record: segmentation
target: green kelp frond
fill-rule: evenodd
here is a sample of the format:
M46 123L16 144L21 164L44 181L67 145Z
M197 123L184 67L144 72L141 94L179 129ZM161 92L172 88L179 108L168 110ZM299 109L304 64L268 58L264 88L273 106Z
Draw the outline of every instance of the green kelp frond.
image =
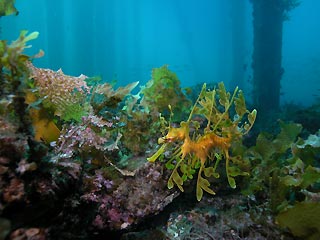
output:
M294 205L294 206L283 211L277 216L276 220L279 225L284 228L289 228L293 235L302 239L306 239L313 240L320 239L320 202L302 202Z
M271 197L273 200L271 204L275 207L278 203L283 201L283 196L286 190L280 186L280 170L286 163L288 157L292 157L288 154L302 129L301 124L291 123L286 123L280 122L281 132L276 136L264 132L259 134L256 140L256 145L246 150L245 157L253 164L251 177L247 188L242 192L246 195L250 195L260 191L263 191L272 187L275 191ZM275 181L270 181L273 177ZM278 185L278 187L274 186Z
M301 124L280 122L281 132L276 136L266 133L260 133L256 141L256 145L250 148L245 151L244 157L250 161L252 165L251 176L246 189L242 192L246 195L258 194L260 196L264 193L268 198L268 206L273 213L278 213L293 205L298 201L302 202L308 200L309 196L318 193L320 180L320 169L317 164L316 160L320 153L320 147L316 144L317 140L316 135L311 135L305 140L299 138L302 128Z

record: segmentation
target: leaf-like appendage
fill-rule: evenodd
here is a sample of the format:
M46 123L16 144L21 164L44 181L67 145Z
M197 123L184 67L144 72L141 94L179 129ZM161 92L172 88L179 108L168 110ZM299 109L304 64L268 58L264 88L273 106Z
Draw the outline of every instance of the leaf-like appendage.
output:
M234 177L239 176L248 176L249 174L249 173L241 171L241 169L239 167L235 166L229 166L230 162L229 160L226 160L226 168L227 176L229 184L232 188L236 188L236 183Z
M193 169L192 165L182 163L180 166L180 169L183 174L182 178L184 182L185 181L189 178L189 179L193 179L193 174L196 172L195 169Z
M218 88L217 91L219 95L219 102L226 110L230 105L230 93L226 91L225 87L223 82L221 82L218 84Z
M257 111L256 109L252 110L248 115L248 120L251 125L253 125L256 119Z
M236 99L234 101L236 113L239 115L239 119L241 119L247 111L246 106L244 95L242 91L240 90L239 89L238 96L234 98Z
M234 177L239 176L248 176L249 174L248 172L244 172L239 168L235 166L232 166L228 168L229 177L230 176Z
M234 178L229 175L227 175L228 181L229 184L231 188L236 188L236 183Z
M184 190L182 186L183 184L183 180L181 176L179 174L176 169L174 170L173 171L169 180L172 178L172 179L177 186L180 190L181 191L183 192ZM169 184L169 182L167 183ZM167 186L169 187L169 185Z
M168 170L170 170L174 169L175 166L174 166L170 161L165 164L165 165Z
M210 177L212 176L216 178L219 178L219 173L215 172L215 168L211 167L208 167L203 169L204 174L206 177Z
M183 174L181 178L182 178L183 182L187 180L188 178L189 177L185 174Z
M210 187L210 185L209 181L201 176L201 172L199 171L197 186L196 195L197 195L197 199L199 202L202 198L203 194L203 190L213 195L215 195L215 193L212 189L208 188Z
M174 185L173 181L170 177L167 184L168 189L172 189L174 186Z
M215 95L215 90L211 90L213 91L207 91L202 94L202 98L199 99L198 103L200 106L196 108L194 113L197 114L201 114L205 116L208 121L211 121L210 117L216 113L216 108Z
M198 98L201 99L199 98L203 98L205 93L207 92L206 87L206 83L204 83L202 87L201 91Z
M150 157L146 159L150 162L155 162L159 157L164 152L167 145L168 144L163 144L158 150L157 152Z
M198 184L197 183L196 192L196 197L198 201L201 201L203 195L203 191L200 185Z
M243 128L246 131L242 134L247 134L249 132L253 125L256 119L257 112L255 108L253 111L248 113L248 119L249 123L245 122L245 125L244 123Z

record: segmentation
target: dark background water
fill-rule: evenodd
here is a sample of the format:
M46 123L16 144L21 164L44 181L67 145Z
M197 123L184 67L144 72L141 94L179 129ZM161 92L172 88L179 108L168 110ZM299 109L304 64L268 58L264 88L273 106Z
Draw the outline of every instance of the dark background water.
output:
M101 75L105 81L118 80L119 86L136 80L143 84L150 79L151 68L168 64L170 69L177 73L184 87L203 82L215 82L224 81L229 88L236 83L250 95L252 74L251 63L253 35L252 26L252 7L249 0L127 0L94 0L90 1L78 0L16 0L16 7L20 12L18 16L11 16L0 19L1 39L15 40L22 29L41 32L39 38L32 42L33 46L30 50L33 54L42 48L45 52L45 56L35 61L37 66L56 70L60 68L67 74L76 75L85 74L89 76ZM289 13L290 19L283 24L283 53L282 64L285 71L281 81L282 103L291 102L307 105L314 103L319 96L320 80L320 0L302 0L300 5Z

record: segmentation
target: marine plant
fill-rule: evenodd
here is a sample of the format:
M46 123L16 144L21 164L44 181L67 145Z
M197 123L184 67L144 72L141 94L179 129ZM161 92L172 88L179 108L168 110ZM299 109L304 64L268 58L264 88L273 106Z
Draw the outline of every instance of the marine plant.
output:
M62 120L66 121L71 120L80 121L82 116L87 115L89 110L89 106L86 101L87 94L90 94L90 89L87 85L85 80L87 77L82 74L78 77L69 76L64 74L61 69L54 71L50 69L38 68L34 66L29 61L28 66L30 70L30 79L33 79L35 88L33 89L33 93L37 95L38 99L40 99L43 107L49 110L49 109L53 111L54 115L59 116Z
M2 0L0 3L0 19L3 16L7 16L13 14L19 15L18 14L18 12L14 5L15 4L15 0Z
M294 206L283 211L277 216L276 221L281 227L289 229L293 235L302 239L315 240L320 238L320 205L319 201L317 202L303 201L305 202L297 202Z
M144 154L150 145L151 136L153 136L156 134L155 127L158 123L159 118L153 115L147 113L143 111L134 111L129 115L126 114L122 116L122 121L126 124L122 129L122 133L123 137L122 142L127 149L134 155Z
M242 192L246 195L263 193L269 197L269 207L275 214L287 207L306 194L306 190L312 190L312 186L320 180L320 169L315 167L317 163L315 161L317 155L320 151L320 146L312 145L315 138L318 139L317 135L312 135L306 141L298 137L302 130L301 124L280 122L281 132L276 136L266 133L260 133L256 141L256 145L250 148L245 151L244 158L251 162L252 166L251 176L246 189Z
M272 134L265 132L260 133L257 138L255 145L245 150L243 157L251 163L251 175L247 187L242 190L245 195L249 195L265 191L269 193L273 193L272 189L279 191L271 196L271 210L279 204L279 200L275 200L281 198L280 203L283 199L283 191L280 195L279 180L278 178L280 169L285 165L285 162L288 157L288 153L292 145L303 128L300 124L291 123L287 124L283 122L280 122L280 127L281 129L278 135L274 136Z
M144 154L147 150L152 144L153 140L161 135L158 135L159 123L159 113L154 108L151 113L148 109L153 107L144 104L146 103L141 103L141 92L137 93L138 94L128 96L122 109L123 114L121 117L121 121L126 124L121 131L123 138L122 142L127 149L134 155Z
M164 116L170 116L167 106L171 105L175 113L174 118L181 119L190 107L190 102L180 87L180 82L176 74L168 69L167 64L161 67L152 69L152 77L141 89L137 94L129 96L122 109L124 113L122 119L125 124L122 132L123 136L123 143L128 150L135 155L145 153L152 143L152 139L159 137L158 130L160 126L159 116L160 112Z
M96 114L100 114L107 109L116 109L121 101L123 101L138 84L140 82L135 82L131 83L126 85L127 86L120 87L116 89L113 88L112 84L108 83L93 85L92 93L90 99L90 103L93 108L93 109Z
M141 90L142 97L141 102L141 106L143 106L146 112L153 113L161 113L164 115L169 115L167 106L171 105L177 119L179 119L186 110L190 108L191 103L182 91L180 87L180 82L176 74L168 69L167 64L159 68L153 68L152 73L152 78Z
M205 83L191 111L187 120L180 123L180 127L174 127L169 121L168 131L166 135L158 140L159 144L163 144L153 156L147 159L152 163L164 155L168 148L172 147L172 156L166 163L166 168L173 170L168 181L168 188L171 189L175 185L183 192L183 183L189 179L193 179L194 174L198 171L196 191L196 195L198 202L203 198L203 190L211 194L216 194L210 187L210 182L203 176L219 178L220 174L217 170L220 162L224 158L226 174L229 184L232 188L236 187L235 177L241 175L245 176L249 174L240 168L246 165L239 156L232 156L232 152L233 144L241 140L243 135L247 134L252 127L255 121L257 112L254 108L251 112L247 110L244 95L242 91L236 88L233 93L227 92L223 83L219 83L217 88L212 90L207 90ZM170 111L173 108L169 106Z
M28 31L21 31L19 38L9 44L4 40L0 40L0 61L1 85L1 94L15 93L18 89L25 79L28 72L27 70L26 63L32 57L27 55L23 54L23 51L30 46L26 45L28 41L32 40L38 37L38 32L34 32L28 35L27 36Z
M274 214L276 221L281 227L289 229L293 235L307 239L318 239L320 235L319 222L319 202L320 196L319 192L320 174L319 162L320 144L320 132L311 135L305 140L299 137L302 131L302 125L295 123L288 123L280 122L280 131L276 136L264 132L259 134L256 141L256 145L245 150L242 157L252 164L251 173L246 189L245 186L242 191L245 195L253 197L258 202L265 206L265 210Z
M3 40L0 41L0 97L1 97L0 104L0 112L2 116L16 122L20 126L19 130L29 132L29 125L28 118L26 118L27 112L26 105L24 104L25 94L25 89L27 88L29 72L26 63L34 58L42 56L43 52L40 50L38 54L31 56L24 54L24 50L31 46L26 44L31 40L32 40L38 37L38 32L27 33L29 32L25 30L20 32L20 34L17 40L13 41L9 44L7 41Z

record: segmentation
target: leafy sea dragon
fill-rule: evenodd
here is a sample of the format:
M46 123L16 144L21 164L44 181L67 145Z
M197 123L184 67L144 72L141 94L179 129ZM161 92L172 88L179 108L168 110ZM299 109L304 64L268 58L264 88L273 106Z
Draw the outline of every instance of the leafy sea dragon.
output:
M257 112L255 109L251 112L246 109L244 96L242 91L236 88L232 96L226 91L223 83L219 83L218 88L213 90L206 90L206 85L204 84L200 94L191 111L188 120L180 122L180 127L172 127L170 120L167 134L163 137L158 139L158 143L162 145L155 154L147 160L154 163L170 146L176 146L172 151L172 156L166 164L167 168L173 170L168 181L168 188L171 189L176 185L181 191L185 191L182 186L184 181L192 178L198 168L198 172L196 194L198 202L202 199L203 191L213 194L216 194L210 187L209 181L203 177L202 173L207 177L212 176L219 179L220 174L216 171L220 161L224 158L225 162L226 173L229 184L232 188L236 187L234 176L245 175L249 173L241 171L240 167L241 163L238 158L230 156L229 152L234 142L240 141L242 136L246 134L252 127L255 121ZM199 120L193 120L194 115L199 115L205 118L207 122L206 128L201 129ZM234 105L235 114L232 120L229 116L230 107ZM243 119L246 115L246 120Z

